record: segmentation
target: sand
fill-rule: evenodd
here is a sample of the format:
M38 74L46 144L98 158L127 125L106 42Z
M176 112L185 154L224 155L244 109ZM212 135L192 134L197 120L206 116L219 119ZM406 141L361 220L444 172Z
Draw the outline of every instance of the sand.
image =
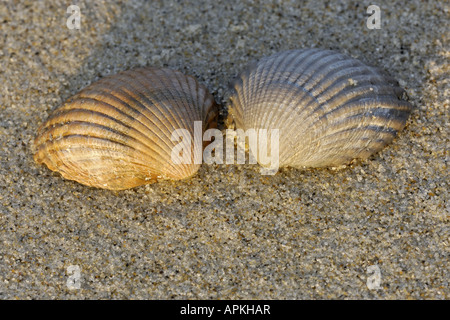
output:
M372 1L164 1L1 1L0 6L0 226L0 299L449 299L449 159L449 5L443 1L376 1L381 10L381 29L368 29L366 9ZM196 176L186 181L163 182L118 192L90 188L64 178L33 162L31 145L38 127L64 100L101 77L139 66L166 66L194 76L209 88L218 103L224 104L229 82L252 61L283 50L308 47L334 49L386 70L405 88L415 109L406 126L392 144L368 159L340 170L324 169L301 170L286 168L271 176L261 176L258 165L203 165ZM69 29L66 24L69 4L80 5L81 29ZM221 106L221 116L226 115L226 106Z

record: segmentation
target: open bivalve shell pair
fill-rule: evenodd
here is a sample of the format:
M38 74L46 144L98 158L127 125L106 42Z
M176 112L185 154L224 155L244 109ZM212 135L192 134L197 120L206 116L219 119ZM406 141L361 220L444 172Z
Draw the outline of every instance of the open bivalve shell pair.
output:
M173 131L182 128L194 136L194 122L202 121L202 132L217 125L218 108L208 90L195 79L173 70L162 68L141 68L106 77L85 88L56 110L39 129L33 147L35 161L46 165L66 178L89 186L115 190L127 189L164 179L185 179L195 174L201 165L193 159L195 152L192 143L191 161L176 163L171 159L172 151L180 142L173 138ZM290 166L296 168L337 166L350 163L353 159L365 159L388 144L404 126L413 106L403 99L404 93L396 81L379 70L347 56L334 51L315 49L286 51L264 58L239 75L232 85L229 108L231 118L238 130L279 129L278 161L280 167ZM255 150L250 150L259 161Z

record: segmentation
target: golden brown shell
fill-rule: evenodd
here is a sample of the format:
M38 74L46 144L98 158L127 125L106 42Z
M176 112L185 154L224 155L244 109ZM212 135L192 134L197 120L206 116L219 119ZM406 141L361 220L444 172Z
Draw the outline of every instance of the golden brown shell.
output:
M173 70L162 68L141 68L106 77L89 86L67 101L63 106L56 110L40 128L34 143L34 158L36 162L45 164L52 170L59 172L67 179L74 180L86 185L101 188L117 190L131 188L162 179L170 179L177 180L189 177L196 173L201 164L177 164L172 162L171 157L172 148L180 142L170 140L175 129L187 129L194 137L194 121L203 121L203 130L214 125L217 114L216 106L213 98L205 86L198 83L196 79Z

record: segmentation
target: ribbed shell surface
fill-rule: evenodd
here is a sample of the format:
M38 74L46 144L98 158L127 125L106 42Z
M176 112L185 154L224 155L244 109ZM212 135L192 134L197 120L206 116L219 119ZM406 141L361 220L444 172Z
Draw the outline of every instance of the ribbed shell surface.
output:
M182 179L194 175L199 168L199 164L175 164L171 160L172 149L180 141L171 141L172 132L176 129L187 129L194 138L194 121L203 121L203 130L215 121L217 114L214 99L205 87L197 82L194 78L170 69L148 68L141 68L106 77L87 87L66 102L63 106L56 110L40 128L34 144L36 162L45 164L52 170L60 172L64 177L94 187L118 190L130 188L162 179Z
M230 97L230 113L237 127L244 130L253 129L279 129L279 165L299 168L304 167L316 167L337 166L348 163L355 158L365 159L388 144L404 126L412 108L410 104L402 99L404 91L398 85L397 81L383 74L380 70L368 66L357 60L334 51L315 49L285 51L263 59L238 76L232 86ZM256 149L250 151L258 158Z

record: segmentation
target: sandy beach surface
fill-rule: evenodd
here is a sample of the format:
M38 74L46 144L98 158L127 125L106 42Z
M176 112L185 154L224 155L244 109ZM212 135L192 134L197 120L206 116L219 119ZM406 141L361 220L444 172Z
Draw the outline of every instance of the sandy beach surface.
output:
M450 254L449 158L449 35L450 7L446 1L253 1L24 1L0 1L0 299L450 299ZM221 118L226 115L226 95L229 82L251 62L283 50L309 47L334 49L385 70L399 81L415 108L405 128L389 146L364 161L353 164L341 170L321 169L302 170L285 168L272 176L261 176L258 165L203 165L195 176L185 181L168 181L119 192L95 189L67 180L33 161L31 147L37 129L53 110L82 88L102 77L138 66L165 66L193 75L210 90L221 107ZM380 29L368 29L366 7L377 4L381 13ZM80 29L69 29L67 7L72 4L80 6Z

